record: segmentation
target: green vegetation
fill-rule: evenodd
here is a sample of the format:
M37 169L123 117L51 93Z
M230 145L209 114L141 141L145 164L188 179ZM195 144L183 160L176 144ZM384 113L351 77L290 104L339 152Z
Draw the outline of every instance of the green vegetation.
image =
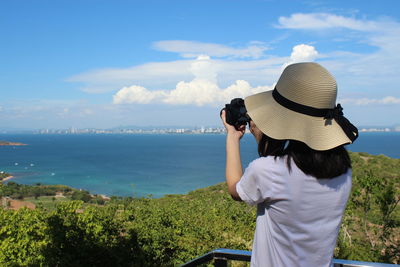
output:
M46 207L51 209L55 208L55 204L60 201L71 200L81 200L86 203L100 204L104 204L105 200L101 196L95 195L90 194L88 191L75 189L64 185L43 185L39 183L35 185L26 185L18 184L14 182L9 182L3 185L0 189L0 197L9 197L13 199L29 201L38 204L45 204ZM52 204L48 203L51 198Z
M0 197L6 197L4 196L10 197L14 199L23 199L29 197L33 197L37 198L40 196L54 196L58 193L63 193L61 194L69 195L73 193L73 192L78 190L67 186L61 185L45 185L37 184L33 186L29 185L24 185L13 182L9 182L3 185L0 189Z
M372 156L365 153L351 153L353 168L353 186L352 191L343 220L336 253L337 257L346 259L370 261L400 263L400 252L398 248L400 247L400 210L398 204L400 200L399 196L400 186L400 159L392 159L382 155L378 156Z
M227 192L225 184L219 184L207 188L196 190L185 195L168 195L160 199L112 197L105 205L91 204L84 204L82 200L88 196L83 191L71 191L66 199L39 196L35 201L54 201L55 207L45 209L44 204L34 210L22 209L15 211L0 208L0 266L175 266L219 247L250 250L255 226L255 209L231 199ZM399 208L400 160L388 158L384 156L373 156L363 153L352 153L353 167L353 191L344 218L335 253L335 258L369 261L399 263L400 212ZM0 184L0 192L6 192L6 185ZM67 200L74 195L76 200ZM25 200L34 201L34 196Z
M72 198L68 195L64 196L48 196L30 197L24 198L24 201L30 202L35 204L35 206L50 211L55 210L59 202L63 202L72 200Z

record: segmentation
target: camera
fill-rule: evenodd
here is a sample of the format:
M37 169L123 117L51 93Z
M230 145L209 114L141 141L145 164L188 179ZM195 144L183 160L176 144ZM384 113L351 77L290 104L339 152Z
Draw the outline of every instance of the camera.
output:
M240 98L236 98L231 100L230 104L226 104L225 106L226 107L221 110L220 115L224 109L226 113L226 122L231 125L235 127L236 130L240 130L239 129L241 125L246 125L251 120L247 115L247 111L244 102L244 100Z

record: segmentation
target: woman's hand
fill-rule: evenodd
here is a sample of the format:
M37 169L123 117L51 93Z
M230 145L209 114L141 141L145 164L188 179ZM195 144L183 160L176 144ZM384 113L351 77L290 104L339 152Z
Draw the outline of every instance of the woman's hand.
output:
M226 130L228 135L229 135L235 138L240 139L242 138L245 132L246 126L247 125L241 125L238 131L236 128L226 122L226 112L224 109L221 114L221 119Z

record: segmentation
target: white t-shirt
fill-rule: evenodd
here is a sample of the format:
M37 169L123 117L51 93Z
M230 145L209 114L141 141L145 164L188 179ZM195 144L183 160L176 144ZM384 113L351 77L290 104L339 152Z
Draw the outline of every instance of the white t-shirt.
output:
M251 262L251 266L292 267L300 266L309 267L317 267L332 266L333 253L342 218L351 188L351 170L340 176L330 179L320 179L304 174L292 160L290 173L287 167L286 162L287 156L276 159L272 156L259 158L250 163L236 187L238 193L241 199L251 205L257 205L257 215Z

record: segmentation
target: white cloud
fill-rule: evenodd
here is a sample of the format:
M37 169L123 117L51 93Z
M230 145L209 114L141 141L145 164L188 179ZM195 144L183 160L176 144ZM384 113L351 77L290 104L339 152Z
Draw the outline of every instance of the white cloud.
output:
M69 114L70 110L69 108L64 108L60 111L56 111L58 112L56 114L61 117L67 116Z
M311 62L315 60L318 56L319 55L317 50L312 46L304 44L300 44L293 47L289 62L288 62L282 66L282 70L283 69L287 66L294 63L305 62Z
M351 104L359 106L371 105L378 104L383 105L387 105L400 104L400 98L397 98L392 96L388 96L380 99L372 98L347 98L341 99L337 102L339 102L343 104Z
M200 80L205 80L209 81L216 82L218 67L214 64L211 61L210 57L206 55L202 55L198 56L196 61L192 62L190 67L189 69L191 73L195 76L195 79Z
M233 83L237 80L246 80L256 85L271 84L276 80L281 72L281 66L285 63L289 61L289 57L274 57L272 56L266 59L247 60L236 59L232 60L213 59L211 65L209 60L205 59L201 62L195 59L164 62L153 62L128 68L112 69L104 69L94 70L79 74L69 78L68 81L73 82L84 83L82 90L87 93L104 93L116 91L118 88L129 87L132 85L138 85L153 90L160 88L167 89L171 89L175 88L178 81L184 81L189 82L196 78L205 78L209 80L213 77L209 75L217 75L212 79L217 79L218 84L225 87ZM209 68L200 68L195 64L206 65ZM200 70L205 73L199 73Z
M234 60L230 61L222 60L213 60L207 55L200 55L194 60L179 61L160 63L151 63L127 69L102 70L76 76L70 79L76 81L85 81L98 86L87 87L86 92L100 92L104 85L114 85L113 89L123 87L113 95L113 104L125 104L134 103L147 104L156 102L174 105L191 104L200 106L226 102L235 97L244 97L251 94L271 89L273 86L263 86L267 84L274 84L282 70L282 66L301 61L313 61L318 55L316 49L309 45L301 44L294 47L290 57L278 57L260 60ZM162 82L158 87L173 88L169 90L165 89L161 90L154 89L154 83L148 88L145 79ZM118 86L117 80L132 85L124 86ZM142 79L128 79L130 74L135 78L140 74ZM255 88L250 86L250 82L258 84ZM219 84L225 85L222 90ZM174 84L171 77L175 78ZM165 77L169 78L170 83Z
M138 86L132 85L134 86L125 87L118 91L113 97L113 103L115 104L130 103L134 103L147 104L153 101L159 100L161 98L166 96L166 93L163 91L150 91L144 87Z
M272 90L274 86L265 86L251 87L247 81L242 80L238 80L233 84L224 89L219 88L217 84L206 80L196 79L190 82L179 82L176 86L176 88L170 91L164 91L158 90L154 91L150 91L145 88L137 86L126 87L117 92L114 96L113 104L131 104L135 103L139 104L162 103L173 105L194 105L198 106L211 105L218 105L224 103L228 103L231 99L239 97L243 98L249 95L268 90ZM142 88L139 90L136 88Z
M127 68L99 69L86 72L68 78L67 81L83 83L86 85L81 89L85 92L90 93L102 93L114 91L118 88L131 84L140 84L144 86L149 86L156 87L172 85L173 86L177 80L190 79L192 76L189 70L192 60L177 60L179 61L159 62L153 62Z
M255 84L260 84L269 83L279 75L282 64L288 61L287 57L268 56L266 59L264 53L268 49L264 43L260 42L251 42L247 47L241 48L236 48L219 44L177 40L179 41L161 41L153 43L153 47L162 51L176 52L185 57L197 57L205 55L210 56L214 58L212 66L214 68L213 73L218 73L218 83L222 85L227 86L237 80L242 79L250 81ZM96 69L81 73L68 78L67 81L72 82L83 83L81 90L87 93L104 93L116 91L118 88L127 87L133 84L142 86L151 90L162 88L174 88L178 81L191 81L193 78L202 76L196 72L196 59L185 59L181 60L162 62L151 62L126 68L112 68ZM203 62L200 64L207 64L207 62Z
M220 89L218 87L215 83L205 80L196 79L187 83L182 81L178 83L175 89L169 92L168 96L163 100L164 103L171 104L194 104L198 106L202 106L206 104L210 104L215 103L217 97L218 97Z
M379 27L376 22L364 20L365 21L345 17L327 13L311 13L307 14L301 13L295 13L288 17L279 17L279 28L296 29L304 29L315 30L335 28L345 28L353 30L362 31L375 31L379 29Z
M317 30L323 30L324 38L327 39L331 36L332 40L338 37L347 39L345 43L338 45L354 49L354 51L338 51L332 50L319 55L318 58L323 58L323 65L332 72L337 79L340 88L344 88L355 93L359 93L375 95L379 90L386 95L392 95L398 98L398 84L400 84L400 78L398 65L400 60L400 55L399 51L400 43L400 23L387 17L374 20L360 19L353 17L347 17L325 13L310 13L308 14L294 14L290 16L279 18L279 28L308 31L312 33ZM331 29L341 29L340 33ZM359 46L366 47L360 51ZM357 48L353 48L355 44Z
M27 100L10 101L7 105L5 117L10 120L16 119L19 120L26 120L27 125L34 125L33 121L44 121L48 118L52 118L56 123L69 119L72 121L95 115L98 110L103 108L104 105L93 105L84 100L73 100L39 99L29 99ZM38 128L38 125L33 126Z
M82 110L82 114L80 114L86 116L93 115L95 113L94 110L93 110L89 108L85 108Z
M200 106L226 102L234 97L238 97L273 88L271 85L278 79L283 67L296 62L312 61L320 59L322 64L333 73L338 82L341 94L350 92L377 96L375 92L379 89L386 95L392 95L393 99L389 98L385 100L372 97L361 100L344 100L356 105L383 104L397 104L398 95L397 86L400 82L400 76L398 70L400 39L400 25L397 21L359 19L325 13L317 13L297 14L279 18L279 28L310 31L324 30L324 38L345 38L347 43L356 43L374 48L362 52L330 50L323 46L325 53L320 53L321 47L317 50L314 44L319 44L308 38L307 43L295 45L290 56L283 57L263 55L267 48L262 44L255 43L242 48L238 48L217 44L186 41L161 41L153 44L154 48L164 51L174 52L186 57L199 57L195 59L189 59L166 62L153 62L128 68L95 70L71 77L69 81L85 83L84 91L94 93L115 91L113 98L113 104L134 103L146 104L155 102L173 105L191 104ZM336 31L329 31L336 28L341 29L339 37ZM264 58L257 59L260 55Z
M326 13L310 13L306 14L302 13L297 13L287 17L280 17L278 28L282 28L298 30L325 30L337 28L361 32L362 35L343 34L343 31L340 35L332 39L340 38L349 41L353 40L357 38L359 42L364 42L376 47L378 47L383 50L396 50L400 41L400 24L396 21L387 18L376 20L363 20Z
M238 80L223 90L216 84L217 72L217 68L209 57L204 55L199 57L191 64L190 69L195 78L191 82L180 81L173 90L168 91L164 90L155 90L151 91L141 86L135 86L125 87L118 91L113 97L113 104L126 104L133 103L146 104L156 102L174 105L188 105L192 104L197 106L212 105L226 103L233 98L240 97L244 97L258 92L273 89L269 86L260 86L252 88L248 82L243 80Z
M226 57L249 58L260 58L263 54L268 48L265 44L260 42L256 42L250 43L250 45L244 48L235 48L219 44L211 43L198 42L194 41L178 40L169 40L167 41L159 41L153 43L153 48L162 51L179 53L182 57L197 57L204 54L214 57Z
M301 44L293 47L293 49L290 58L292 63L298 62L313 61L317 58L318 54L317 50L313 46L302 44Z

